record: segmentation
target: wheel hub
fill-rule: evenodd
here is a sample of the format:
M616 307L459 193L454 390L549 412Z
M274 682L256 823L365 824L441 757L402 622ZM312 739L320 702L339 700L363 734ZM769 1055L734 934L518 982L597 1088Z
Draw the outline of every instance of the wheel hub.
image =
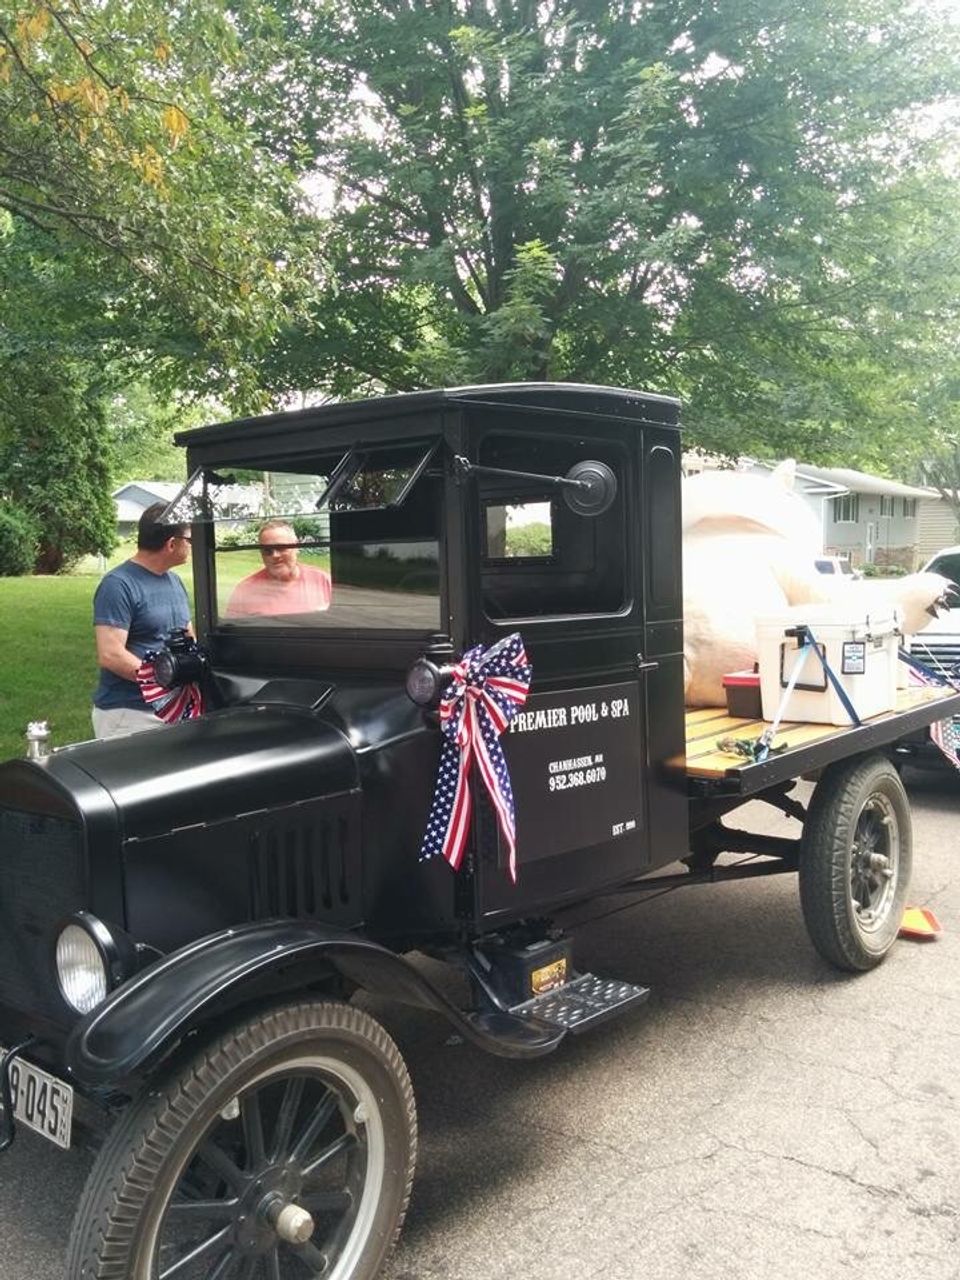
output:
M859 925L869 930L877 927L885 917L895 894L898 857L898 848L889 801L882 794L875 794L865 804L858 821L851 851L850 875L851 903Z
M313 1234L314 1224L311 1215L295 1203L302 1186L302 1179L298 1169L289 1163L270 1166L257 1172L240 1199L236 1219L236 1243L244 1253L257 1255L266 1252L276 1245L278 1238L292 1244L301 1244Z

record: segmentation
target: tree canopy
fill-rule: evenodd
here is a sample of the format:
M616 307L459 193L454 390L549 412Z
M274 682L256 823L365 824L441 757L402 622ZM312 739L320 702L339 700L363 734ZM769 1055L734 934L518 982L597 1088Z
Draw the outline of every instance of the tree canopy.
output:
M244 0L245 23L265 33L241 44L234 15L223 3L166 5L154 0L75 0L68 5L0 0L0 207L45 235L51 254L58 255L63 242L95 253L114 283L100 309L86 314L94 331L106 317L122 317L128 345L172 360L181 382L203 366L207 376L229 380L234 399L257 401L256 361L312 271L304 231L302 195L293 174L264 150L240 99L244 83L254 79L261 51L272 64L279 55L269 42L269 14Z
M74 371L85 358L91 388L107 374L184 391L213 391L230 410L282 403L294 392L344 396L462 382L541 378L633 385L681 395L691 442L720 450L894 469L929 452L957 379L960 282L957 157L948 149L960 69L957 24L901 0L758 0L725 7L700 0L399 0L339 0L307 6L287 0L220 0L170 8L155 0L73 0L70 6L0 0L0 203L13 217L5 254L0 240L0 348L34 361L55 345Z
M959 64L954 30L897 0L769 0L721 7L683 0L645 4L453 0L439 5L372 3L286 9L288 97L305 104L294 125L266 131L281 156L307 155L331 194L324 239L335 283L336 310L320 307L310 344L298 328L269 376L355 388L520 378L553 378L647 386L684 395L693 434L706 445L882 461L901 417L889 369L907 369L914 318L925 324L955 308L958 239L945 240L958 191L942 174L939 137L914 126L921 108L954 94Z

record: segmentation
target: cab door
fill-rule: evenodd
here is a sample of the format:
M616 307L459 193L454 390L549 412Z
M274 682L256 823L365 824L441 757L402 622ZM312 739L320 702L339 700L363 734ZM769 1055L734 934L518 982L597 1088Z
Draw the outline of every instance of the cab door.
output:
M482 927L591 894L643 873L651 858L645 783L647 751L643 600L637 513L640 431L625 432L622 424L584 423L582 432L560 432L557 424L505 412L476 441L472 458L479 471L464 511L473 528L471 642L488 646L519 631L534 672L528 701L501 739L516 813L516 884L509 875L509 846L478 778L471 890L462 903ZM579 515L545 477L565 476L575 464L588 460L604 462L616 476L616 497L604 512L591 516Z

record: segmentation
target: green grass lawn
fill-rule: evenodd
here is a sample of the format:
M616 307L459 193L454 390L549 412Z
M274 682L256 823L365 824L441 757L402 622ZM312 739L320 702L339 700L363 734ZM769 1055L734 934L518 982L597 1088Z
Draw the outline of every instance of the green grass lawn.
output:
M97 679L92 618L92 598L102 572L92 558L82 563L77 573L55 577L0 578L0 760L24 754L24 731L29 720L47 719L51 727L51 741L55 746L92 737L90 707ZM132 546L123 546L107 561L107 568L129 557ZM192 597L192 575L189 565L178 571Z
M0 759L23 754L25 726L32 719L47 719L51 726L51 741L58 745L91 737L90 705L97 677L92 628L92 597L98 577L91 576L0 578Z

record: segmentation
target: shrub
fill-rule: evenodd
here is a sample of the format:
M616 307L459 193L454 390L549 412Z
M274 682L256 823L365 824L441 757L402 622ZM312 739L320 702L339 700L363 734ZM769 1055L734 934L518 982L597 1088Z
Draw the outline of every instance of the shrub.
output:
M20 576L31 573L35 565L39 539L39 530L29 515L20 508L12 504L6 504L0 508L0 576L7 577Z
M243 546L257 543L257 531L259 526L255 522L250 522L237 527L231 526L217 529L217 546L221 548Z
M905 576L907 571L903 566L895 565L862 564L861 569L862 573L865 578L895 578Z

